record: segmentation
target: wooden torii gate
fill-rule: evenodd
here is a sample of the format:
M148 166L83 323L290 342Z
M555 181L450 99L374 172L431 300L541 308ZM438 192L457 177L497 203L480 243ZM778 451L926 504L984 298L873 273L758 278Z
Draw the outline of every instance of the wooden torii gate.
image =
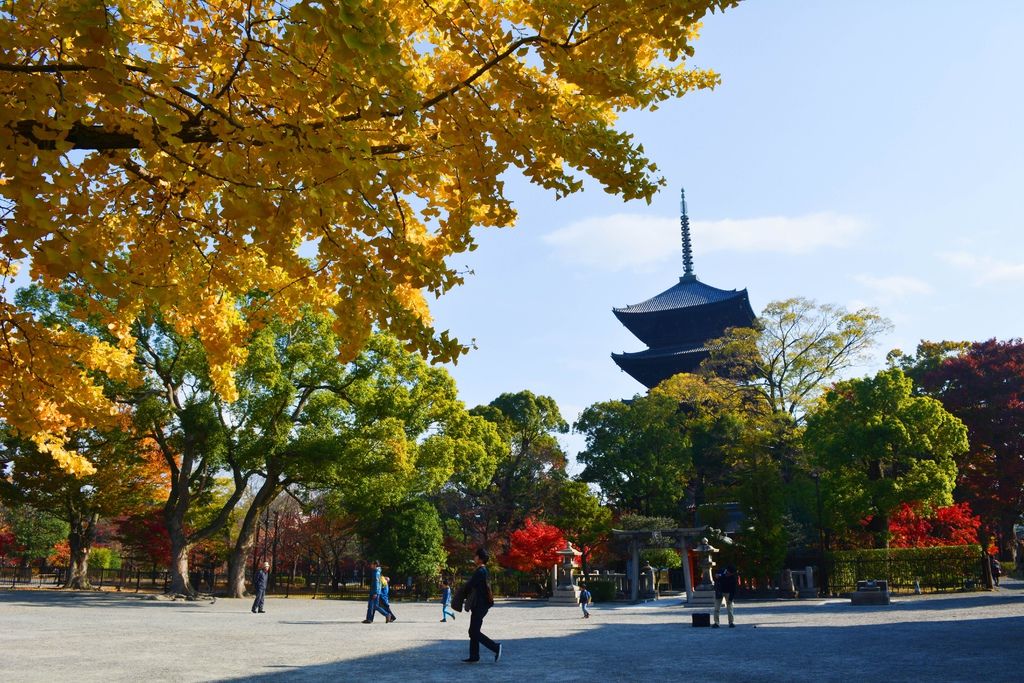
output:
M676 540L682 556L685 588L688 602L692 599L693 591L693 586L689 560L687 539L693 537L699 538L713 532L716 536L719 532L707 526L702 527L664 529L660 530L611 530L614 538L628 540L631 560L630 565L630 598L632 602L639 602L639 567L640 551L645 541L660 537L670 537Z

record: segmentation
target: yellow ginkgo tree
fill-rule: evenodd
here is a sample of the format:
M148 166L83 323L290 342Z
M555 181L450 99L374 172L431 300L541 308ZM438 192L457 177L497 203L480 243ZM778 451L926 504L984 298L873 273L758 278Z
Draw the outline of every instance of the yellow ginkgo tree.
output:
M64 447L64 435L112 412L93 380L98 370L130 380L133 345L129 324L143 308L157 308L179 333L199 336L221 394L229 399L250 331L272 316L295 319L301 305L335 312L342 361L355 357L374 327L388 330L437 361L453 360L466 350L458 341L432 327L424 293L436 296L462 282L449 257L474 248L473 228L512 225L516 216L503 191L502 175L511 167L560 196L580 190L582 173L624 198L650 198L661 182L639 144L613 126L619 111L645 108L717 82L717 74L684 66L703 15L737 4L737 0L5 0L0 6L0 288L9 288L15 267L28 262L32 280L54 290L60 282L90 291L89 301L117 301L76 312L104 321L111 337L100 341L69 328L47 327L11 304L9 291L0 302L0 417L73 470L89 466Z

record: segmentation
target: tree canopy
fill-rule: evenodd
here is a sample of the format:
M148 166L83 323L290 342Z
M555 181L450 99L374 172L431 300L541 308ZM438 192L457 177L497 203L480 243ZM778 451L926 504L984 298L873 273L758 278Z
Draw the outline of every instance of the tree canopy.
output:
M864 357L882 333L891 328L891 323L872 309L861 309L852 312L831 304L821 304L805 298L792 298L769 303L759 317L754 328L733 328L722 338L711 343L712 353L705 366L708 370L758 389L774 411L787 413L799 421L810 404L831 381Z
M676 516L693 470L692 453L684 431L685 420L679 409L679 401L668 396L652 394L647 396L636 396L632 400L599 402L585 409L574 424L574 430L586 437L586 448L577 455L577 461L585 467L580 477L583 481L597 484L608 501L618 509L656 515Z
M851 526L870 516L879 548L888 545L889 517L901 504L917 501L929 508L950 504L957 472L956 457L968 450L967 431L963 423L944 409L941 403L929 397L912 396L912 381L897 368L878 372L874 377L840 382L824 396L821 406L809 416L805 438L822 472L822 480L832 507Z
M353 359L375 326L442 361L457 358L466 347L432 326L424 293L437 296L463 281L452 256L474 248L473 227L512 225L516 214L504 192L504 174L512 168L560 196L581 190L583 172L622 198L650 198L662 182L637 141L615 128L616 116L718 83L715 72L685 66L704 14L736 5L739 0L607 0L579 5L558 0L468 0L456 3L397 0L178 0L156 3L145 0L10 2L0 7L0 287L6 286L20 261L31 260L31 279L51 289L65 282L120 300L118 307L79 309L78 316L95 316L112 335L106 340L44 325L19 308L0 299L0 401L4 418L70 469L90 469L66 444L66 433L110 414L111 405L91 379L93 369L131 375L132 320L145 307L158 308L177 334L202 340L215 389L230 401L235 397L234 373L244 360L249 333L269 318L296 319L302 305L334 312L342 362Z
M1014 526L1024 514L1024 341L1017 339L1003 341L991 340L969 344L961 342L921 342L913 358L890 353L890 358L913 372L921 391L940 400L947 409L965 423L969 432L970 451L959 459L959 478L955 495L958 500L970 502L971 508L982 517L984 534L994 534L1007 560L1015 541Z

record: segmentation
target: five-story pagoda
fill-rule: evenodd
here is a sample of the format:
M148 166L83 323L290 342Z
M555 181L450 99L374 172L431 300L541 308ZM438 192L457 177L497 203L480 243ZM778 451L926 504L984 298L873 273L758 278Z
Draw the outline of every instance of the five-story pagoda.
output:
M618 320L647 346L647 350L630 353L613 353L612 358L619 367L649 389L675 374L683 372L694 372L709 353L706 342L722 336L728 327L750 327L756 318L751 308L746 290L723 290L701 283L694 273L685 192L681 189L681 229L684 273L676 285L641 303L612 310Z

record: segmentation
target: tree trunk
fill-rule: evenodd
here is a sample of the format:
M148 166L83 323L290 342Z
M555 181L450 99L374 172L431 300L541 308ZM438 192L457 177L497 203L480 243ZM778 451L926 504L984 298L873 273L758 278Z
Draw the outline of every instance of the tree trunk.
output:
M89 555L95 534L95 517L91 517L87 520L72 520L68 539L70 554L70 564L68 574L63 588L87 590L92 588L88 574Z
M244 517L235 543L229 556L228 596L234 598L244 598L246 594L245 577L245 569L247 557L252 548L260 515L277 494L279 483L277 474L273 472L268 472L268 476L254 497ZM254 573L257 567L253 567Z
M170 585L168 589L169 593L191 597L195 595L195 590L190 584L188 554L191 546L183 529L179 528L168 529L171 542Z
M249 515L247 514L239 533L239 536L228 558L228 597L235 598L246 598L246 575L245 570L248 557L252 549L256 524L247 525Z

